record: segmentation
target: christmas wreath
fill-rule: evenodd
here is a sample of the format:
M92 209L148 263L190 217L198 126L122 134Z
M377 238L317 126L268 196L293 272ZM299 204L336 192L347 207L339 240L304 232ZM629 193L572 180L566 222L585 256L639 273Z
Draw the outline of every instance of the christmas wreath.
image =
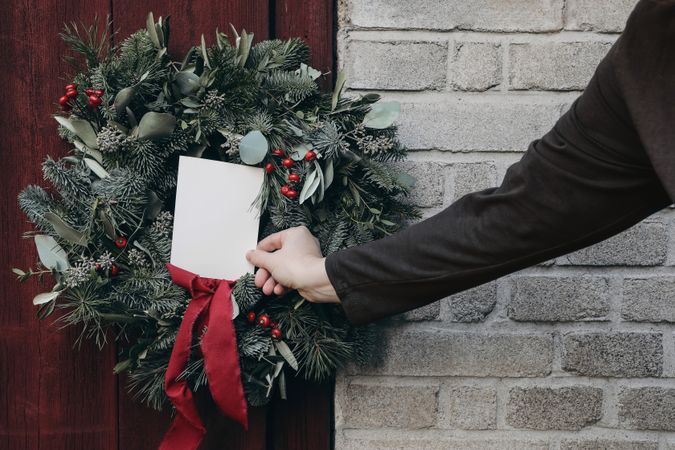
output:
M172 59L167 52L170 18L155 20L150 13L146 27L113 46L109 27L68 25L61 36L79 56L70 58L77 69L59 100L61 112L55 115L60 136L73 147L69 154L59 159L46 158L41 167L51 188L29 185L18 196L19 205L36 229L25 234L35 240L40 262L28 270L13 269L20 280L51 274L56 282L52 289L33 298L41 319L58 309L58 323L82 326L81 338L93 338L100 347L112 336L123 343L115 373L128 372L129 389L145 403L160 410L167 402L164 380L175 339L191 296L186 289L173 283L165 264L169 261L178 157L184 155L264 167L265 181L255 200L261 211L261 238L282 229L304 225L319 239L324 255L396 232L408 219L419 218L419 212L404 200L415 180L388 162L403 160L407 151L396 138L395 120L400 110L395 102L381 102L375 93L349 98L341 95L345 77L338 73L334 92L321 92L316 81L322 74L308 65L309 49L300 39L268 40L252 45L253 34L233 31L233 43L223 32L215 32L215 44L207 47L204 38L180 60ZM364 361L372 339L372 328L351 326L338 306L309 303L295 291L268 298L254 285L252 273L237 278L232 292L241 313L233 320L244 392L250 405L264 405L275 390L285 397L285 372L311 380L324 380L347 361ZM194 391L208 384L199 344L208 330L198 330L182 377Z

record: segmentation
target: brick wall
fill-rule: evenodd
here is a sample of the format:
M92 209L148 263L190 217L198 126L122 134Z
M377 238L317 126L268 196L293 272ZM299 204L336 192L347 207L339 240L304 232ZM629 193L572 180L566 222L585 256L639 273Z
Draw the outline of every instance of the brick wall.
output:
M339 375L336 390L336 446L337 450L412 449L675 449L675 220L671 210L664 210L618 236L594 246L520 272L380 323L383 338L376 357L367 368L348 368ZM542 137L581 92L596 66L618 36L636 0L340 0L339 11L338 55L352 93L370 91L401 102L400 136L411 151L407 165L419 181L413 200L430 216L464 194L498 184L508 166L519 159L531 140Z

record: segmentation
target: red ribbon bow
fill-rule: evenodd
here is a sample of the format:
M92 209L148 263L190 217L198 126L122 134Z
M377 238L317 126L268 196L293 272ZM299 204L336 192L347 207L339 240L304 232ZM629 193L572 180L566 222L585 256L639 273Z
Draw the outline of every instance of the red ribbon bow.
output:
M201 348L210 391L216 404L225 416L237 421L248 429L247 408L242 385L235 331L232 322L232 310L231 290L236 282L232 280L205 278L168 263L167 267L174 283L189 290L192 298L183 317L170 358L165 378L165 388L167 395L177 410L177 414L165 436L160 446L160 450L185 450L196 449L200 443L206 430L199 415L190 389L185 379L178 379L188 364L195 326L200 330L207 325L207 331L201 340Z

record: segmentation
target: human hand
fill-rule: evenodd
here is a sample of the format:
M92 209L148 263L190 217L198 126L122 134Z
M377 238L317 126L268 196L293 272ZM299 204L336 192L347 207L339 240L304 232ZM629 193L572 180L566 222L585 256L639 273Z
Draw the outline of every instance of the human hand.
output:
M263 290L266 295L276 294L281 295L289 289L297 289L300 294L309 301L321 303L339 303L339 299L327 275L325 268L325 260L320 249L319 242L305 226L298 226L274 233L261 240L255 250L249 250L246 254L246 259L260 269L255 273L255 285Z

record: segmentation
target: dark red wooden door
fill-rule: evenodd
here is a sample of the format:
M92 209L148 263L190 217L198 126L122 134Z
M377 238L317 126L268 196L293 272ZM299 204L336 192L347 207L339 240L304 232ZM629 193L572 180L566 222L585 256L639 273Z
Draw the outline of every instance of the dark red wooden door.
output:
M78 330L62 330L50 322L38 322L31 299L41 289L35 281L19 286L10 270L12 266L36 259L32 240L20 240L20 234L31 227L16 205L16 196L25 185L41 181L40 163L46 155L58 156L68 149L59 138L51 115L56 109L55 101L62 89L68 68L61 58L66 49L58 37L64 23L72 21L92 22L96 13L101 18L109 14L121 37L144 26L146 14L152 10L156 16L172 16L171 51L179 54L198 42L202 32L209 38L214 29L229 30L229 23L254 33L256 41L272 37L285 38L295 36L305 39L312 47L312 66L324 72L332 71L334 64L334 3L330 0L149 0L18 0L0 2L0 109L0 279L0 450L142 450L156 448L169 422L168 414L147 409L130 399L125 390L125 381L111 375L117 353L112 345L101 351L87 341L78 349L72 347ZM332 447L332 385L308 385L292 380L287 401L276 400L268 407L250 409L250 430L246 432L214 413L202 448L242 450L322 450ZM330 76L323 86L329 89L333 81Z

